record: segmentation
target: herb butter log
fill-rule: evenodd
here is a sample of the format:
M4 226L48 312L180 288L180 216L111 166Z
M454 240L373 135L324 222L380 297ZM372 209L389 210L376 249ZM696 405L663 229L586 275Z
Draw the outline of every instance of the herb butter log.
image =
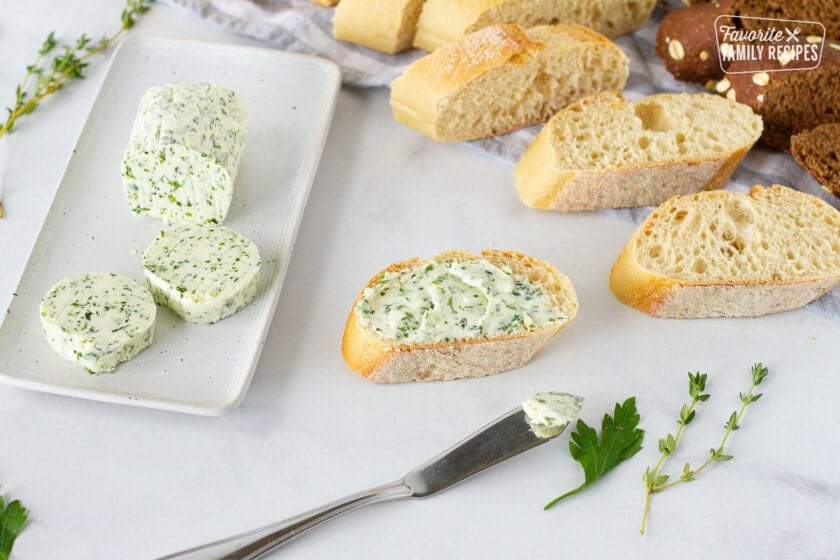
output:
M840 212L819 198L785 187L774 185L769 187L754 186L748 194L720 190L675 197L661 205L639 226L616 261L610 273L610 287L619 300L648 314L659 317L732 317L755 316L796 308L816 299L840 283Z
M230 205L245 139L247 116L243 102L235 92L213 84L201 83L152 87L142 97L122 166L122 179L127 200L132 213L157 217L169 223L210 222L220 223L225 219Z
M659 94L632 101L622 98L618 92L603 92L583 99L558 112L540 131L515 168L515 184L521 199L527 205L535 208L566 211L657 205L673 196L722 187L762 132L762 119L747 106L710 94Z
M257 247L251 240L223 226L212 224L185 224L160 233L143 254L143 268L148 287L158 304L165 306L187 321L195 323L213 323L231 315L248 305L257 295L261 262Z
M381 383L441 380L482 376L517 368L526 363L576 316L578 301L572 282L548 263L522 254L508 251L486 250L479 255L463 251L450 251L429 259L412 259L390 265L371 279L359 295L348 317L342 344L343 356L350 367L372 381Z
M395 119L435 140L444 141L464 141L496 135L543 122L570 103L595 92L622 89L629 74L629 60L616 45L600 34L578 25L544 25L525 30L516 24L486 27L445 46L414 62L393 82L390 100Z
M62 357L85 368L91 373L111 372L118 364L133 357L152 343L154 336L156 307L151 294L132 279L122 275L103 273L93 273L64 278L51 288L40 303L40 314L43 331L50 346Z

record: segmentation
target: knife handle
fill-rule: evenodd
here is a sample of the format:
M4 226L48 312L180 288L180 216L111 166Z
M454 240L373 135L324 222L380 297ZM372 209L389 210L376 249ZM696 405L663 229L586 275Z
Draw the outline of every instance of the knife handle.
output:
M413 496L413 490L401 480L351 495L298 515L267 526L211 543L195 547L162 557L157 560L257 560L274 549L306 531L320 525L341 515L371 504Z

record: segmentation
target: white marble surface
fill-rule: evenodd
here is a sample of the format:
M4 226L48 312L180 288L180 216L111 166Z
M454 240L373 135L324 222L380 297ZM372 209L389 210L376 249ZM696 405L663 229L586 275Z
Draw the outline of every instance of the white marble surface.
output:
M21 498L32 517L15 546L14 560L147 559L274 521L355 491L392 480L537 390L567 390L588 398L581 417L593 424L617 401L636 394L648 436L644 450L596 486L547 513L540 506L560 492L578 484L582 475L566 450L568 434L432 499L379 505L332 523L285 547L283 558L553 558L567 551L585 558L840 558L840 485L837 481L840 447L834 428L840 387L838 323L809 311L796 311L756 319L679 321L653 320L616 302L608 289L605 275L633 227L603 214L555 215L526 209L514 194L510 167L484 158L463 145L438 145L392 122L385 92L344 89L304 219L280 303L249 393L240 408L216 419L73 399L0 386L0 496ZM486 246L515 249L547 259L569 275L579 290L580 316L540 356L521 370L481 379L437 384L374 386L347 370L338 351L343 324L355 294L373 272L392 261L458 247L476 250ZM0 223L0 310L7 307L104 71L103 59L91 65L86 79L49 100L8 139L9 163L4 175L6 216ZM638 536L643 493L641 471L657 459L656 438L675 428L674 418L686 396L686 371L709 371L711 396L687 434L685 451L671 467L700 459L720 438L722 423L748 385L749 366L764 361L772 370L759 401L731 440L732 462L714 467L696 482L655 497L647 536ZM9 105L18 79L49 29L67 38L84 31L97 36L113 28L122 5L115 0L73 2L0 0L0 103ZM132 32L245 43L173 9L158 6Z

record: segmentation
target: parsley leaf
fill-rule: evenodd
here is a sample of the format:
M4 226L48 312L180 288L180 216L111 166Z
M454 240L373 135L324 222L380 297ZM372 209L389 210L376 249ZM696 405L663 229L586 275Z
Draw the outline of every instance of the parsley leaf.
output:
M584 471L585 480L580 486L556 498L547 504L543 509L548 509L567 497L578 493L595 482L619 464L639 452L643 441L644 431L638 428L640 417L637 411L635 397L630 397L622 404L616 403L613 416L604 414L600 437L595 430L582 420L578 420L569 444L571 456L580 463Z
M10 556L13 544L21 529L27 519L27 514L25 509L18 500L13 501L6 506L1 496L0 499L0 560L8 560Z

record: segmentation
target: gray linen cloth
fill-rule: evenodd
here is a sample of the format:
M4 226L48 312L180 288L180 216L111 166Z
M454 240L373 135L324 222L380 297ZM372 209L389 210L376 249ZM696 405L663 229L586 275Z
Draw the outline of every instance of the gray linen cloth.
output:
M415 50L395 55L389 55L359 46L335 40L332 36L332 16L334 9L321 7L308 0L162 0L230 32L260 40L279 49L318 56L332 60L340 66L344 84L366 87L386 87L413 61L426 53ZM700 85L674 80L654 53L657 25L669 7L656 7L649 22L633 33L618 37L615 41L630 58L630 75L623 94L633 99L659 92L691 92L704 91ZM782 184L819 197L840 209L840 199L828 193L797 164L789 154L757 145L745 158L725 188L746 193L753 184ZM501 136L469 143L472 148L483 155L515 165L540 128L530 127ZM806 307L840 321L840 286ZM602 211L638 225L653 208L640 208ZM683 5L671 0L674 6Z

